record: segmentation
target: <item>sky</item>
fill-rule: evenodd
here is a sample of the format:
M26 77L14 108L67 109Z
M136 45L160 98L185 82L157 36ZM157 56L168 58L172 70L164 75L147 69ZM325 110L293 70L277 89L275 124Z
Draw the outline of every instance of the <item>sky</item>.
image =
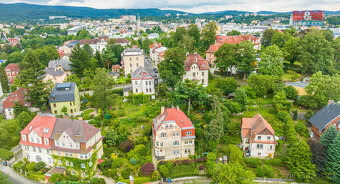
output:
M266 10L267 11L285 12L295 10L317 10L340 11L340 0L0 0L0 3L25 3L47 5L81 6L101 9L122 8L155 8L177 10L194 13L213 12L227 10L237 10L255 12Z

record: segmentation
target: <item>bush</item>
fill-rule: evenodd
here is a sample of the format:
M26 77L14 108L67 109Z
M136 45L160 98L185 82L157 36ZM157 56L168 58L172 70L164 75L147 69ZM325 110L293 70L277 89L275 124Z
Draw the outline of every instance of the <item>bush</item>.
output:
M123 162L123 158L117 158L113 160L111 164L111 168L114 169L121 167Z
M262 165L264 166L259 166L255 169L255 173L257 177L265 177L272 178L274 175L273 169L270 167L266 165Z
M10 160L13 156L13 152L5 149L4 148L0 148L0 158L4 160Z
M130 140L126 140L124 141L121 143L120 143L119 147L122 151L129 152L132 148L133 150L134 144L131 140Z
M111 119L111 115L109 114L105 114L104 119L108 119L107 120Z
M302 136L308 138L310 136L309 133L308 129L303 122L300 122L294 126L297 133L298 133Z
M35 167L35 162L32 162L26 165L26 169L29 171L34 171Z
M121 175L124 179L128 179L130 175L130 173L129 169L122 171Z
M37 171L41 170L46 167L46 164L45 163L40 161L41 162L36 163L35 166L35 170Z
M154 170L155 170L154 165L150 162L147 163L143 165L142 165L140 170L142 174L142 175L147 176L151 176L149 175L153 174Z
M103 178L99 178L95 177L96 178L91 178L90 183L91 184L106 184L105 180Z
M130 162L132 165L136 165L137 164L137 160L134 158L130 158Z
M248 158L250 159L245 159L245 162L249 167L256 168L262 165L262 160L258 158Z

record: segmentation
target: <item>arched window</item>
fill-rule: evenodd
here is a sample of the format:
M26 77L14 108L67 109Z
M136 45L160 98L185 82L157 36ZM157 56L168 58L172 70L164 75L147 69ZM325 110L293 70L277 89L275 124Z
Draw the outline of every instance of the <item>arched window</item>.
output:
M173 144L175 146L179 145L179 142L178 141L174 141Z
M161 136L159 137L165 138L166 137L166 133L161 133Z

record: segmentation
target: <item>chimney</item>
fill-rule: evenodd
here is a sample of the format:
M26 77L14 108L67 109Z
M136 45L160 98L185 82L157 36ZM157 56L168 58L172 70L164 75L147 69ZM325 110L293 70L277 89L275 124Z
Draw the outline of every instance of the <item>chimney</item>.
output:
M186 52L186 56L190 55L189 54L189 52Z
M179 112L179 106L177 106L177 112Z
M161 114L163 114L165 110L165 107L163 106L161 106Z
M332 105L330 104L334 103L334 100L329 100L328 103L328 105Z
M197 53L198 52L194 52L195 56Z

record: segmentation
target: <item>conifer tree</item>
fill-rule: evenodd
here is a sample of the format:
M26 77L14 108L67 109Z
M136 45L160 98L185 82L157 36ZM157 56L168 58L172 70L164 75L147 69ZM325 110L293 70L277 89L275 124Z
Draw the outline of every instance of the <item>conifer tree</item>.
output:
M330 145L333 141L337 135L337 131L335 126L330 126L322 136L321 136L320 140L322 144L326 149L327 150Z
M331 180L336 183L340 183L340 133L337 133L337 135L333 141L328 146L327 152L328 156L328 161L326 164L326 171L328 171L329 172L331 176Z

